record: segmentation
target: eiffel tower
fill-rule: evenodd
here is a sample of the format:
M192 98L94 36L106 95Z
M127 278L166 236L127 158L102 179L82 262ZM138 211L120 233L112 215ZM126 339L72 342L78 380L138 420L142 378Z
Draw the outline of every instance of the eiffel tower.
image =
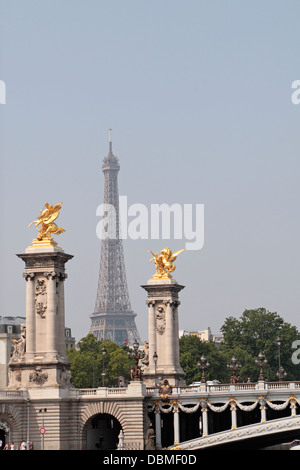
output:
M91 320L90 333L94 334L98 340L110 339L119 345L126 344L132 345L135 340L140 343L141 341L135 322L136 315L132 310L129 296L125 266L122 240L119 236L119 205L118 174L120 167L118 158L113 154L112 150L111 129L109 131L109 152L103 161L102 170L104 174L104 204L110 204L115 208L116 218L116 238L103 238L101 242L101 247L100 266L97 293L94 312L90 316Z

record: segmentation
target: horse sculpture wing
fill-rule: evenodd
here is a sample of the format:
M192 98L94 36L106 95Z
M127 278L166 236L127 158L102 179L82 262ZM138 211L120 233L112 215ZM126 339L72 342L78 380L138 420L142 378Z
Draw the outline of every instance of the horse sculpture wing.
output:
M49 211L49 216L44 219L43 220L44 223L48 225L55 220L58 216L61 209L61 207L62 203L59 203L52 207L50 206L46 203L45 205Z
M172 254L169 259L169 262L171 262L175 261L177 257L180 253L184 251L184 249L182 249L178 251L173 253Z

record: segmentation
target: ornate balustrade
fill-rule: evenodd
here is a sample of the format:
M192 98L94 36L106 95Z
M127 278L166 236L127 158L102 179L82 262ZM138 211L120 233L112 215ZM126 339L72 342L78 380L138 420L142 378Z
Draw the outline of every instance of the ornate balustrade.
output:
M236 391L241 392L245 391L246 392L258 390L300 390L300 382L265 382L252 383L221 384L207 384L205 383L198 386L178 387L173 387L172 393L175 395L188 395L201 393L206 392L206 393L225 392L232 392ZM158 396L158 388L152 387L147 387L147 395L154 396Z

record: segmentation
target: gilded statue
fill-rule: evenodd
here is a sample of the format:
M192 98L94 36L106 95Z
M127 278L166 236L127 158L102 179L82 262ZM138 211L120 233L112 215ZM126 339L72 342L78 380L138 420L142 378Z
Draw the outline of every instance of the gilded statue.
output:
M37 219L30 223L29 228L34 224L39 232L39 234L33 243L37 243L43 241L47 241L51 244L56 245L56 243L51 235L52 234L58 235L66 231L62 227L58 227L54 222L57 218L61 209L62 201L54 206L45 202L45 208L41 209L40 214Z
M178 251L173 253L170 248L165 248L160 251L160 255L158 255L158 252L154 253L150 250L147 250L152 253L153 257L148 261L150 262L154 261L156 270L156 274L153 277L153 279L172 279L171 273L175 271L176 267L173 263L177 257L184 249Z

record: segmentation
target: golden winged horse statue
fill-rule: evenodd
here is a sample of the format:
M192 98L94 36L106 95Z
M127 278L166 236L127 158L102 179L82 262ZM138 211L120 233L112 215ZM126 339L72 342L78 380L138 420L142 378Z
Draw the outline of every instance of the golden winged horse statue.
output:
M171 272L175 271L176 267L173 263L177 257L185 249L182 249L173 253L170 248L165 248L160 251L160 255L158 255L158 252L154 253L150 250L147 250L152 253L153 257L148 262L154 261L156 269L156 273L153 277L153 279L172 279Z
M30 223L29 228L34 224L39 232L39 234L35 240L38 241L47 240L51 242L52 244L56 244L53 239L52 234L58 235L66 231L62 227L58 227L54 222L57 218L61 209L62 201L54 206L46 202L45 204L45 208L41 209L40 214L37 219ZM37 227L40 226L40 228Z

